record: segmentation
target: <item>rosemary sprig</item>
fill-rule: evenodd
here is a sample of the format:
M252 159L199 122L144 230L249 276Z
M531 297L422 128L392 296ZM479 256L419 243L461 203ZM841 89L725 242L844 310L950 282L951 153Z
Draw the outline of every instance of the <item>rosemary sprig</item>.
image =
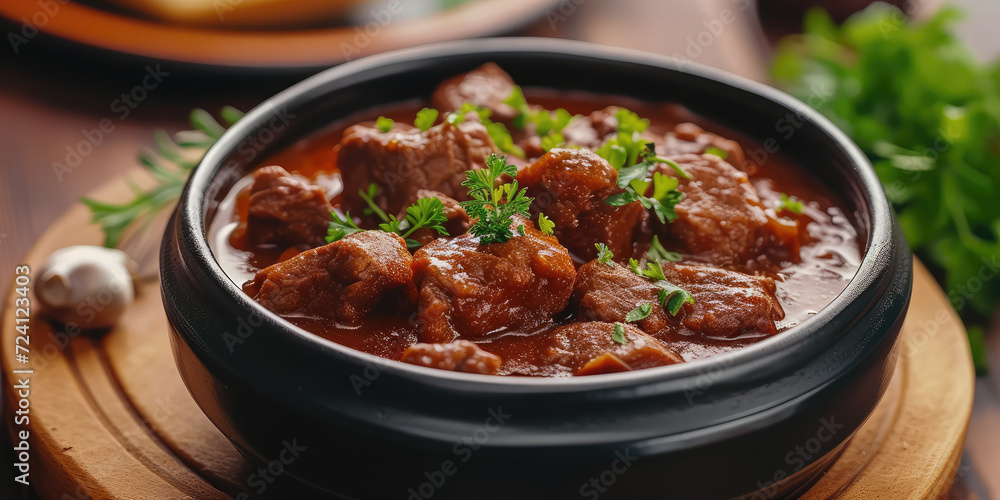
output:
M85 197L80 201L91 210L91 222L100 225L105 235L104 246L115 247L119 245L126 230L138 224L142 230L165 208L173 205L178 198L189 175L207 150L219 139L226 129L242 117L244 113L228 105L221 110L220 115L226 126L221 125L210 113L201 109L193 109L189 119L194 130L180 131L171 138L163 129L153 133L157 151L141 151L138 156L139 161L151 174L155 182L154 186L144 189L129 181L134 196L130 201L119 204L101 201Z

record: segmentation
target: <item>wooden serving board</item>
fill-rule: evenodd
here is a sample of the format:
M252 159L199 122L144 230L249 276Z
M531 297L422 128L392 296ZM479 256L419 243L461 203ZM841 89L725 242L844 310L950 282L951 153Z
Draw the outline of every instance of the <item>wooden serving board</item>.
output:
M8 409L2 420L8 435L25 428L30 429L31 485L42 499L77 498L113 499L166 498L225 498L246 493L242 498L256 498L256 487L248 484L255 470L201 412L185 388L174 364L157 282L142 283L137 299L114 329L97 338L67 335L42 319L37 308L32 308L30 364L15 362L15 325L13 313L15 293L8 294L0 329L0 361L3 367L5 404L17 403L12 386L20 375L12 370L30 368L30 426L15 426ZM959 463L972 407L974 372L964 329L939 287L921 264L916 262L913 301L897 345L900 355L888 392L868 422L859 430L834 466L803 497L808 499L839 498L874 499L934 498L947 494ZM55 249L77 244L100 244L100 230L88 223L88 210L77 204L51 227L22 261L31 268L33 281L45 257ZM129 196L125 181L115 181L92 194L100 200L116 200Z

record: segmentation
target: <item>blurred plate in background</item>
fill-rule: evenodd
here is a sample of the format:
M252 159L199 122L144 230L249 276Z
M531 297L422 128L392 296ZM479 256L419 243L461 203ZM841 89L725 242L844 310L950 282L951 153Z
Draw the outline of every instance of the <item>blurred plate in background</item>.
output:
M84 2L61 0L3 0L0 4L0 17L14 24L7 36L16 54L19 39L27 41L40 33L73 43L122 54L215 67L255 69L317 69L378 52L438 41L495 35L525 26L559 4L558 0L111 0Z

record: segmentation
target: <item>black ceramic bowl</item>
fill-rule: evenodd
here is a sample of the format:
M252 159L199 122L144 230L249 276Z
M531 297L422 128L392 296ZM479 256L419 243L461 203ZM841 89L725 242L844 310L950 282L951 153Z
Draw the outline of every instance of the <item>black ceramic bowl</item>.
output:
M910 254L872 168L858 148L840 131L806 105L774 89L724 73L659 56L558 40L510 38L449 43L370 57L327 70L265 101L225 134L193 173L164 239L161 261L162 292L177 362L188 389L214 424L252 461L281 471L277 483L295 483L310 497L331 494L360 498L732 498L776 498L799 492L824 469L871 412L886 388L896 358L893 346L908 303L912 274ZM262 157L347 114L381 104L430 95L437 82L488 61L496 61L522 85L618 94L654 101L677 101L705 118L781 150L845 199L865 247L861 268L843 293L811 319L770 339L732 353L690 363L619 374L563 379L496 377L447 372L385 360L335 344L291 325L253 302L222 271L206 242L206 222L229 187ZM775 124L788 114L800 115L802 125L786 140Z

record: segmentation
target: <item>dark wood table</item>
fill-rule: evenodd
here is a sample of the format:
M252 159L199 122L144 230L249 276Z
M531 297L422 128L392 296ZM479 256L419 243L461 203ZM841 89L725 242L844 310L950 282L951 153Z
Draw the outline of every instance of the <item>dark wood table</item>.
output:
M0 282L5 296L14 266L52 222L88 191L136 167L136 151L153 145L152 132L161 128L171 132L186 128L188 110L198 106L214 112L228 104L245 110L306 75L271 75L264 73L202 72L178 63L150 62L166 75L161 83L123 119L118 96L140 83L147 71L146 64L124 61L108 55L72 47L38 36L14 54L4 38L0 52ZM541 36L558 36L679 56L765 82L769 50L768 38L758 24L754 2L739 0L692 2L678 0L563 0L561 6L518 34ZM977 395L964 459L951 497L984 499L1000 495L1000 368L977 380ZM999 9L989 0L963 0L971 19L966 34L981 55L989 56L1000 50L993 32L996 23L984 21L977 11L995 20ZM94 145L76 162L67 163L69 151L90 137ZM989 335L993 367L1000 367L1000 335ZM0 468L0 497L9 498L4 490L12 483L9 466ZM917 2L923 11L934 8L934 0ZM100 132L102 120L109 120L114 129L109 131ZM70 166L69 170L53 167L56 162ZM3 35L13 27L0 24ZM6 444L0 454L10 451Z

